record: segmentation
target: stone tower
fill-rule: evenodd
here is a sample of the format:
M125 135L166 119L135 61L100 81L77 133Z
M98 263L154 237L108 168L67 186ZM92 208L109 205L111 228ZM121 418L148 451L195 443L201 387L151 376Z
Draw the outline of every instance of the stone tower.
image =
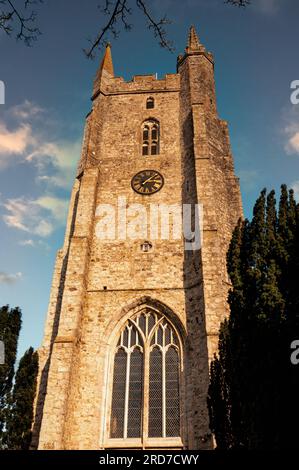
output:
M43 344L39 351L40 371L32 447L42 449L159 449L208 449L212 447L206 399L209 375L209 362L216 350L219 324L228 312L227 295L230 283L226 272L226 254L232 231L242 213L239 183L234 171L227 123L218 117L216 105L213 57L200 42L192 26L184 55L178 57L177 72L159 79L154 75L137 75L129 82L115 76L109 44L95 79L92 100L92 110L87 117L82 153L72 193L64 245L57 255ZM182 219L183 207L191 207L189 214L192 225L188 235L177 225ZM196 230L201 225L201 244L194 243Z

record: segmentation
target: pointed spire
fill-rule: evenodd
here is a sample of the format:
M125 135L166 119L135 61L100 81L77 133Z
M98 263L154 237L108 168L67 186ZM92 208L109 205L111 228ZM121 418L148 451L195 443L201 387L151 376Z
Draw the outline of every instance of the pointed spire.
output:
M199 39L196 31L194 26L193 24L190 28L188 40L188 47L191 49L198 49L200 45Z
M205 50L204 46L200 43L195 27L192 25L189 30L188 43L186 49L186 53L197 52L201 52Z
M179 70L179 68L184 62L187 57L195 55L203 55L213 64L214 64L214 60L213 56L209 51L208 53L206 49L204 46L200 41L195 28L192 24L189 31L187 46L186 46L184 55L180 54L177 59L177 70Z
M103 85L107 84L107 79L108 81L112 78L114 78L114 71L112 57L111 48L110 43L107 43L105 52L100 66L96 74L96 76L94 82L93 94L93 98L96 96Z
M114 71L112 57L111 48L110 43L107 43L105 53L101 64L100 71L102 72L104 71L108 73L113 77L114 77Z

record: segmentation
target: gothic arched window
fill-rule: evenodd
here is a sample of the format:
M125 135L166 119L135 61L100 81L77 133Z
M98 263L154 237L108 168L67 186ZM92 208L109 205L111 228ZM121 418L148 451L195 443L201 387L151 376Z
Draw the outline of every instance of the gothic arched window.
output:
M146 109L153 109L154 107L154 99L153 97L149 97L148 99L147 97L146 104Z
M153 155L158 155L159 153L160 141L159 122L153 119L144 122L142 126L142 156Z
M149 438L179 438L181 434L180 429L180 348L177 334L166 318L150 308L146 308L132 318L128 320L121 332L114 355L114 363L112 401L110 421L110 439L119 439L138 438L142 441Z

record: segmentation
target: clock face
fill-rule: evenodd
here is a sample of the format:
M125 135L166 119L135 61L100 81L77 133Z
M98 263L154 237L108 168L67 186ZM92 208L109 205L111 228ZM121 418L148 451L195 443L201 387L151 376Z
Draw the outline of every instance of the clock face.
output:
M163 176L158 172L154 170L143 170L135 175L132 179L131 184L134 191L140 194L145 195L149 195L158 192L162 187L164 183Z

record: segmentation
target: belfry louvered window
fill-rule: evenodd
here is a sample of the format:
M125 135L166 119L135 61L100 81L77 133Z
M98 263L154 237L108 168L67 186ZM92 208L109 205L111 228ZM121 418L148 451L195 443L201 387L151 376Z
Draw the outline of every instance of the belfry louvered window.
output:
M145 156L151 155L155 155L159 154L160 148L160 138L159 125L158 121L154 120L155 119L151 119L144 122L142 128L142 155Z
M141 439L154 438L167 438L180 437L180 349L178 337L174 329L163 315L159 314L155 311L147 308L127 322L120 335L116 349L114 359L112 402L110 424L110 438L117 439L137 438Z

